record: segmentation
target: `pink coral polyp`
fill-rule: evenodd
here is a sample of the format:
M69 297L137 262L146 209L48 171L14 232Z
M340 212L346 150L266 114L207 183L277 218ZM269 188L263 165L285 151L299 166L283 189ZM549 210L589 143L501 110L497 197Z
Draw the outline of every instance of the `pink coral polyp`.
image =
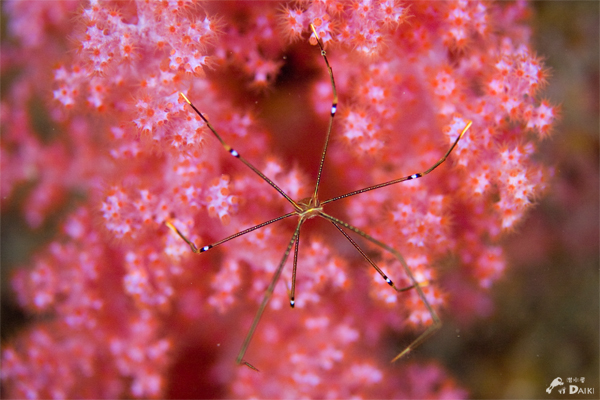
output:
M188 396L345 398L460 397L467 395L437 363L400 359L393 369L387 362L395 355L385 340L391 331L417 335L431 325L431 315L413 290L396 294L342 237L310 222L301 240L294 311L288 308L292 269L287 265L246 355L262 372L235 365L235 356L294 229L286 222L270 225L198 256L164 224L173 221L198 248L290 211L280 195L222 148L205 125L182 101L179 92L191 99L222 137L296 200L311 193L316 167L310 155L321 150L332 97L328 74L308 24L312 22L324 45L333 71L340 100L324 171L323 196L333 196L424 170L441 157L469 121L474 122L449 159L429 176L348 198L332 211L402 253L433 307L451 317L470 312L456 306L466 294L487 305L470 309L488 310L487 292L508 268L499 238L515 229L546 188L553 172L533 159L538 140L551 134L558 109L539 97L548 72L530 46L526 3L481 2L323 1L278 4L249 2L236 5L197 1L93 2L4 2L9 40L3 41L3 68L17 71L2 88L1 192L3 208L19 202L23 218L32 228L43 227L52 216L61 215L56 237L11 278L20 307L35 317L33 323L2 346L2 380L6 398L138 397ZM399 287L411 285L399 262L379 249L366 248ZM452 280L436 265L451 262L455 276ZM51 128L39 128L40 108ZM178 374L182 365L203 376Z

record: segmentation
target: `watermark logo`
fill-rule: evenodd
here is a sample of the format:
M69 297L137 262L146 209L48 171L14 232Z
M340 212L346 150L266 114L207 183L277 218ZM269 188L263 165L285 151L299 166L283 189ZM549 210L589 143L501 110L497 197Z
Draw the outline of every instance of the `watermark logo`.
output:
M546 390L546 391L549 395L555 387L564 385L562 378L558 377L552 381L550 385Z
M585 377L568 377L565 381L560 377L556 377L558 378L553 379L549 386L546 388L546 392L550 395L555 388L557 388L557 394L579 394L577 395L586 394L595 394L594 387L584 387L585 381ZM568 383L568 387L564 385Z

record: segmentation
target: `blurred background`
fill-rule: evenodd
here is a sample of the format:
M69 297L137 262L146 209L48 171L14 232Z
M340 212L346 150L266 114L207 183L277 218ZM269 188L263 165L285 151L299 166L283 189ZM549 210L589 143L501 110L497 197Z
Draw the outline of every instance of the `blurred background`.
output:
M541 144L538 156L544 163L555 167L555 175L550 190L513 234L506 237L505 244L510 263L503 278L493 289L495 312L490 318L473 321L466 325L445 316L443 331L427 342L419 351L422 357L439 360L470 394L472 398L551 398L544 391L555 377L585 377L585 387L595 387L595 394L586 396L569 395L568 398L598 398L600 391L599 366L599 308L600 304L599 279L600 204L599 199L599 95L599 47L600 3L595 1L540 1L532 3L533 45L551 71L550 83L543 93L552 103L561 105L561 119L556 125L552 136ZM31 231L17 213L9 207L1 211L1 270L2 274L1 323L2 343L10 338L29 321L16 306L9 288L8 276L14 267L28 263L34 252L54 235L56 221L46 224L43 230Z
M544 163L555 167L555 176L550 190L513 234L504 241L510 264L502 280L492 288L496 311L490 319L475 321L473 326L466 327L446 318L443 332L424 345L429 356L438 358L471 394L471 398L600 398L599 371L599 239L599 136L599 28L600 22L599 1L539 1L532 4L533 47L544 60L551 73L549 84L542 93L552 103L561 105L561 119L555 126L553 134L539 146L538 156ZM544 391L555 377L585 377L585 383L579 387L595 387L594 394L585 396L548 394Z

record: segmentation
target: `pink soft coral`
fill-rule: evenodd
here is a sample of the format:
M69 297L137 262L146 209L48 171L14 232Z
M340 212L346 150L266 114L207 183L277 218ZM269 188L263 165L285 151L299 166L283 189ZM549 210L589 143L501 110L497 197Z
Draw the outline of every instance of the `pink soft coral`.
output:
M389 329L423 331L431 319L414 290L397 295L354 251L337 232L302 236L298 273L296 310L289 310L286 283L280 282L247 355L263 372L234 366L235 355L294 228L284 222L269 226L198 256L164 224L174 220L193 242L204 245L289 211L280 195L228 155L178 94L189 97L225 138L296 200L310 195L312 180L298 166L313 166L325 132L332 87L318 50L307 45L311 21L326 46L340 97L339 114L325 167L322 197L328 197L423 170L435 162L470 119L474 124L448 161L429 176L341 201L336 213L401 252L435 308L447 307L450 314L471 315L479 302L459 302L466 294L484 302L486 290L504 273L505 259L497 238L514 227L545 188L551 172L532 161L537 139L549 135L557 110L546 101L536 100L548 74L529 46L529 29L520 23L527 12L525 5L464 2L407 3L392 1L318 1L293 5L208 3L203 10L196 2L56 3L4 2L14 43L3 43L3 70L19 70L5 90L2 102L2 205L6 207L20 188L26 196L21 211L31 227L41 226L57 209L66 213L55 240L35 255L30 268L18 270L12 281L20 306L42 318L3 348L2 380L8 397L153 397L190 395L325 397L460 397L465 395L438 365L399 361L393 369L387 362L404 346L385 347L383 336ZM383 254L379 262L399 287L410 284L399 263ZM451 253L459 256L452 281L432 267ZM41 108L51 128L35 125ZM66 209L74 191L80 194L76 209ZM282 278L289 286L292 268L284 269ZM280 98L279 81L292 96ZM186 365L199 373L179 375ZM304 75L315 78L308 83L298 81ZM281 68L294 74L287 82ZM285 39L296 40L286 51ZM75 12L79 24L70 23Z

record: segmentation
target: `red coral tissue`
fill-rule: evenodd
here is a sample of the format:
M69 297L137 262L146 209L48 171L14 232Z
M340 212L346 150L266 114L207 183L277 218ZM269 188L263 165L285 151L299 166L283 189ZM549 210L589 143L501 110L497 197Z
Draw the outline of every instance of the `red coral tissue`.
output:
M333 96L327 70L308 24L312 23L327 51L340 100L320 191L322 199L425 170L439 159L470 120L474 123L447 161L428 176L337 201L331 212L401 252L435 311L465 318L489 313L487 290L503 275L507 262L498 238L514 229L546 188L553 172L532 159L538 142L550 135L558 109L538 96L549 74L530 46L526 4L489 2L319 1L291 3L166 1L3 2L9 36L2 41L3 94L2 98L1 191L2 207L16 207L33 230L59 215L60 225L53 239L12 276L11 284L19 304L34 321L3 346L1 379L6 398L224 397L385 398L466 397L466 393L436 361L390 360L409 343L389 341L391 331L415 338L433 322L415 290L395 293L330 224L310 221L300 240L295 309L288 307L292 270L289 260L245 356L260 372L235 364L235 357L294 230L287 222L269 225L199 255L165 225L171 221L199 247L293 210L279 194L226 151L178 93L188 97L229 144L296 200L311 195ZM365 243L364 247L399 287L411 285L399 262Z

